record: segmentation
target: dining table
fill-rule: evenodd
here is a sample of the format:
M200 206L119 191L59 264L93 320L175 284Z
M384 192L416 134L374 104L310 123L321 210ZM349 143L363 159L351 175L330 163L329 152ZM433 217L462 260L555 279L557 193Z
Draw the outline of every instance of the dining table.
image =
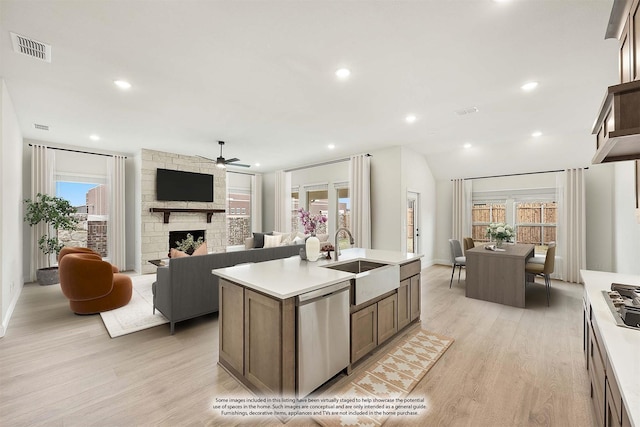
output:
M526 277L525 266L528 259L534 255L535 246L531 244L518 244L504 243L501 248L496 248L494 244L480 245L466 251L466 297L473 298L518 307L525 308L525 291Z

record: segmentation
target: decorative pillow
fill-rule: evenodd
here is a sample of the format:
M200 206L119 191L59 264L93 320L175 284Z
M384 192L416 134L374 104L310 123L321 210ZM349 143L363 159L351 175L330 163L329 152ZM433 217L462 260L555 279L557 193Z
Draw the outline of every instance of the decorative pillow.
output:
M277 235L265 235L264 238L264 248L268 248L275 247L279 246L282 238L281 234Z
M170 257L172 258L176 258L187 257L190 256L186 253L177 249L173 248L171 248L170 251Z
M258 233L254 232L253 234L254 240L254 248L263 248L264 246L264 236L267 235L273 235L273 232L265 233Z
M196 248L192 254L192 256L205 255L207 255L208 254L207 245L206 241Z
M301 236L296 236L294 240L293 239L292 244L297 245L304 244L305 242L304 238L299 237Z
M329 236L329 234L317 234L316 236L319 240L320 243L328 242Z

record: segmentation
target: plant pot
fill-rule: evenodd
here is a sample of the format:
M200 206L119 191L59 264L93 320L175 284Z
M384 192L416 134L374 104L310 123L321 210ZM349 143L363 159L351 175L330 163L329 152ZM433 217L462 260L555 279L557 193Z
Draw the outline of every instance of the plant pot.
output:
M58 267L47 267L49 268L44 268L36 270L36 274L37 282L41 285L51 285L60 283L59 276Z

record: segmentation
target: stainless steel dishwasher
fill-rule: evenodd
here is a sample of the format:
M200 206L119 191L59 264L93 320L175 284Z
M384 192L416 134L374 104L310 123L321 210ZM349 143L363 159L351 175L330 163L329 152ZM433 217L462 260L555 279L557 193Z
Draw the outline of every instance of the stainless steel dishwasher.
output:
M297 376L298 380L297 397L303 398L349 365L350 359L349 345L350 341L349 302L349 295L350 281L343 282L297 296Z

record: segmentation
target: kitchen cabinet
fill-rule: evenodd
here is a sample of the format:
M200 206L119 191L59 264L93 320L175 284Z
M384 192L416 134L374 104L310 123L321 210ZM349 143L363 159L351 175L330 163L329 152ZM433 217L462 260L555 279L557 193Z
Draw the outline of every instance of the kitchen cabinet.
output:
M351 363L355 362L371 351L376 348L378 335L377 329L378 325L377 316L377 304L373 304L351 314Z
M583 306L584 332L584 337L587 359L587 368L589 372L590 392L596 416L598 426L612 427L631 426L622 396L606 351L598 325L594 318L591 305L587 302L585 297Z
M592 134L596 135L596 152L592 160L593 164L607 162L640 159L640 0L615 0L608 24L605 38L618 38L619 42L618 62L619 74L619 84L608 87L604 98L592 129Z
M220 302L219 319L219 358L225 362L239 373L243 373L244 367L244 328L237 325L243 325L244 321L244 289L240 286L234 284L223 279L219 280L219 298Z
M398 297L398 330L400 330L411 322L411 280L409 279L401 280L397 295Z
M377 344L380 345L397 333L398 329L398 298L397 294L393 294L382 300L377 303Z
M410 277L410 318L412 322L420 317L421 309L421 301L420 274Z
M400 269L400 287L398 290L398 330L402 329L406 325L420 317L420 299L421 295L420 286L420 280L421 262L418 260L402 265Z
M219 326L219 362L251 388L257 391L272 394L280 394L294 391L295 381L295 308L294 299L279 300L248 289L224 279L220 279L219 290L220 303Z

